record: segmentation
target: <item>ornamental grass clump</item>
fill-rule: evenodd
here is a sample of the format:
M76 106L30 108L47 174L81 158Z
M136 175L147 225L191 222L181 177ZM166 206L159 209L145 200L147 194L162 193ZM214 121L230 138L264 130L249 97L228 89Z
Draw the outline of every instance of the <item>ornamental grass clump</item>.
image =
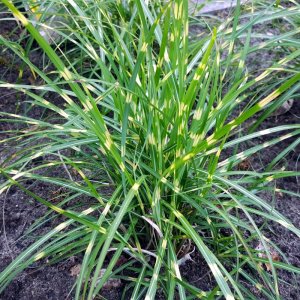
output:
M299 143L299 139L284 153L280 153L259 173L248 170L240 170L236 167L252 155L288 138L296 140L300 133L300 124L285 125L259 130L255 118L257 113L270 111L300 86L300 73L289 70L289 63L300 56L300 49L289 53L255 76L248 73L245 63L248 54L262 48L273 47L277 41L277 37L251 47L251 30L255 23L299 14L299 7L293 7L285 11L272 7L244 15L246 22L240 22L241 10L238 4L233 17L195 40L189 40L188 0L152 1L132 0L125 7L121 1L50 1L51 6L59 5L59 27L52 27L43 23L42 10L39 20L28 18L11 1L1 0L36 42L29 39L25 48L19 43L0 37L1 44L18 56L37 78L38 85L16 84L1 82L1 88L11 88L25 93L32 104L52 113L56 118L34 119L27 116L1 113L3 121L23 124L21 130L2 142L18 142L17 151L2 163L0 170L4 179L0 187L2 192L15 185L58 215L64 216L56 227L38 239L15 259L0 275L0 291L4 289L17 274L35 262L45 259L52 262L82 253L81 268L76 280L75 299L95 299L109 278L122 278L125 292L133 299L155 299L158 290L169 299L195 299L254 299L255 295L246 287L246 283L259 287L262 294L269 299L280 299L277 269L284 269L297 274L300 270L285 261L274 260L270 250L270 242L256 223L257 217L277 223L299 236L300 230L259 195L259 191L272 189L272 182L282 177L297 176L296 172L277 169L278 162ZM207 265L215 287L204 292L182 277L180 266L195 249ZM28 179L64 188L67 192L59 203L38 195L25 184ZM27 55L37 44L51 69L33 64ZM286 75L258 95L254 89L278 74ZM262 136L266 136L266 142L248 148L240 152L238 145ZM60 39L53 39L51 45L41 36L39 29L48 26ZM69 204L87 198L89 207ZM292 43L289 35L280 37L285 44ZM54 104L53 95L59 97L64 104ZM51 175L53 169L61 170L61 176ZM121 266L119 261L124 254L128 258ZM47 213L42 221L52 218L52 214ZM267 139L272 133L277 134L277 138ZM268 270L262 267L264 263L269 265ZM260 252L254 247L261 245Z

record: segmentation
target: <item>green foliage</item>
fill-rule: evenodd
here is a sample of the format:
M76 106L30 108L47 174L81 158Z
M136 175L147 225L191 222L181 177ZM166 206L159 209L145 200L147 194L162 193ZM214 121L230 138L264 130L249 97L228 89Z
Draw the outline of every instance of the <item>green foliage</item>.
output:
M61 38L50 45L40 34L34 20L28 19L9 0L1 0L28 31L55 70L50 72L33 64L28 57L29 50L0 36L0 42L21 58L43 84L39 86L1 83L2 88L10 87L26 93L34 105L40 106L60 117L59 121L38 119L1 113L6 122L21 122L25 126L19 134L2 142L18 140L21 149L3 163L0 170L6 180L0 187L2 192L12 185L16 185L35 199L67 219L33 244L12 262L0 275L1 291L20 272L34 262L47 257L53 262L78 253L84 253L81 270L77 280L76 299L93 299L110 277L125 279L133 299L154 299L158 288L171 300L178 294L180 299L193 298L214 299L223 295L226 299L252 299L256 297L242 284L260 285L262 293L269 299L280 299L276 269L282 268L298 274L299 269L286 263L273 261L264 232L256 225L255 216L279 223L299 236L300 231L259 195L259 191L270 188L275 179L298 174L276 168L277 162L293 148L278 156L260 173L248 171L237 171L237 165L252 155L286 139L299 136L300 124L280 126L263 130L254 130L264 117L254 123L251 132L247 131L247 121L264 109L266 115L287 96L299 89L300 72L288 72L290 63L300 56L300 49L290 52L256 76L248 74L244 64L249 53L276 45L277 36L256 46L250 46L252 26L264 19L279 19L299 13L299 6L284 10L274 6L248 15L248 20L240 24L240 8L236 9L234 16L199 39L189 40L188 0L167 2L134 0L125 8L121 1L66 1L53 1L48 4L60 7L60 27L51 29ZM207 264L216 282L216 287L209 291L203 291L190 284L182 277L178 262L183 249L191 240ZM29 191L24 183L29 178L66 188L68 192L61 203L56 204ZM282 136L239 152L239 144L261 136L279 132ZM285 74L285 78L274 83L267 91L257 96L252 90L276 74ZM51 177L45 172L54 166L67 173L67 178ZM71 207L69 202L88 196L90 207ZM49 91L64 100L65 105L56 105L49 97ZM116 266L119 259L125 252L130 258L124 266ZM254 245L259 241L263 245L265 258L261 258ZM261 266L262 261L270 264L271 272L267 272ZM30 162L44 156L43 161L36 165ZM126 271L130 273L130 277L121 276ZM293 35L300 31L295 27ZM298 137L293 147L300 142ZM51 217L48 213L43 220ZM243 46L238 45L243 38Z

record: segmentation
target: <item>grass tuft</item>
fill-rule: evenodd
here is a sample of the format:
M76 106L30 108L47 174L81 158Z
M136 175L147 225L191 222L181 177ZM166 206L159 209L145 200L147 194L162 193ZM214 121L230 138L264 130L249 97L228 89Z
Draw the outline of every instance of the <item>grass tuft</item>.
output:
M55 215L64 215L63 221L19 255L0 275L0 291L4 290L15 276L36 261L46 258L53 263L79 253L83 255L80 273L76 279L75 299L95 299L109 278L122 278L132 299L155 299L158 290L171 300L178 294L179 299L196 298L255 299L253 292L247 289L245 283L259 287L262 294L269 299L280 299L277 268L299 273L299 268L274 260L264 230L257 225L258 218L277 223L300 237L300 230L259 195L261 191L274 189L276 180L285 177L299 176L297 172L283 170L277 167L279 162L299 144L300 124L285 125L259 130L259 125L288 97L296 93L300 85L300 75L293 66L300 56L300 50L285 51L298 43L299 28L295 19L300 10L297 4L287 9L274 5L265 6L264 2L237 8L225 23L219 24L214 20L197 19L188 15L188 0L158 1L115 1L52 0L36 6L29 15L21 12L22 6L13 1L1 0L28 33L25 47L23 39L18 43L1 36L0 45L15 54L32 73L40 84L0 83L0 88L11 88L25 93L32 105L42 108L50 118L39 119L24 115L1 113L2 119L20 127L1 143L18 143L17 150L1 164L0 171L4 179L0 186L1 193L14 185L55 213L48 213L31 228L30 233ZM189 283L181 273L180 264L193 249L193 244L207 265L215 283L214 289L204 291ZM260 151L264 151L286 139L293 139L291 147L281 153L261 172L238 170L238 165ZM255 45L251 42L256 36L252 29L259 23L285 19L291 21L291 31L267 38ZM257 51L279 46L282 55L272 65L259 71L249 71L246 66L247 58ZM51 184L67 191L59 203L40 197L26 185L28 179ZM240 144L276 133L281 135L241 151ZM34 65L29 56L35 47L45 58L45 66ZM189 29L191 23L205 29L205 34L191 39ZM129 258L124 266L119 266L118 262L123 255ZM56 19L49 24L50 12ZM261 252L255 248L258 243L263 246ZM262 267L262 263L268 264L268 271Z

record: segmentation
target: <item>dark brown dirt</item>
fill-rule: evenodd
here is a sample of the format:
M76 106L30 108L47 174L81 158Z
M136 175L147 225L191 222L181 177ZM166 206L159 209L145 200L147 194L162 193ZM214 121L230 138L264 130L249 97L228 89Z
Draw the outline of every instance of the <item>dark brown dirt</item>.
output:
M41 264L30 267L17 277L0 296L0 300L55 300L72 299L72 288L76 278L71 275L70 269L80 262L78 256L54 265ZM33 200L21 191L12 187L5 195L0 195L0 272L4 269L8 264L32 242L31 238L22 239L25 230L46 212L45 208ZM291 264L300 267L300 243L298 237L275 224L271 224L266 228L266 234L285 254ZM185 278L192 284L203 290L210 290L215 284L205 263L200 254L196 252L191 255L193 260L186 263L182 268L182 272ZM275 206L280 212L291 220L296 227L300 228L300 202L298 197L277 194L275 201ZM10 90L1 90L1 102L0 107L1 111L14 112L18 109L20 113L28 108L24 105L25 96ZM299 299L299 290L295 280L288 272L278 271L281 281L280 288L282 299L289 300ZM290 145L291 140L286 140L254 157L250 163L252 169L259 170L278 153ZM300 101L295 101L293 110L281 116L270 118L262 124L260 128L267 128L276 125L284 124L299 123L300 113ZM18 75L18 65L9 54L0 52L0 73L7 82L15 82ZM278 181L278 187L299 193L299 183L295 177ZM292 170L298 170L299 148L285 158L285 166ZM45 198L53 191L53 187L40 183L34 186L34 191ZM112 289L104 292L103 296L107 299L121 299L122 289ZM8 34L16 24L12 22L1 28L0 34ZM29 114L34 117L38 117L42 112L38 110L29 110ZM0 150L0 161L3 161L7 153L3 146ZM0 122L0 131L10 130L9 125ZM41 232L47 232L52 226L51 222L45 224ZM252 287L248 287L256 293L258 299L265 299ZM265 200L273 201L269 194L264 193ZM25 73L25 80L30 77L30 73ZM263 138L257 140L257 143L264 142ZM1 134L2 138L7 134Z

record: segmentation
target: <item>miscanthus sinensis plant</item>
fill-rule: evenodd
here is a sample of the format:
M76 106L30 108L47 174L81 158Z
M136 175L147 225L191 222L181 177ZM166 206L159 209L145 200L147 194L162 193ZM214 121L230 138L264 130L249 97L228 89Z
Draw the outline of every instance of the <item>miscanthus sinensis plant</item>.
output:
M251 76L245 66L247 55L259 49L294 45L299 28L295 27L278 37L269 37L255 45L251 44L252 28L256 23L295 16L299 11L298 5L285 10L271 5L258 11L251 7L242 17L239 5L231 18L194 40L189 40L188 1L128 1L125 7L121 1L48 1L52 7L59 6L59 26L52 27L43 22L45 8L41 11L35 8L40 17L33 19L20 12L16 2L1 0L36 42L29 41L24 49L21 43L12 42L1 36L1 44L20 58L40 81L38 85L0 83L2 88L11 88L25 93L32 104L52 112L56 117L50 120L34 119L28 116L0 113L3 121L23 124L21 129L3 142L17 142L16 152L1 164L2 193L14 184L54 213L48 214L39 222L45 222L55 215L63 215L59 225L38 239L14 260L0 275L0 290L4 289L18 273L35 262L46 259L53 262L81 253L83 257L80 272L76 280L75 299L94 299L109 278L121 278L131 299L155 299L158 288L169 300L177 296L181 299L256 299L245 283L257 286L267 299L280 299L277 269L281 268L299 274L299 269L284 261L273 261L269 241L256 223L257 218L278 223L299 237L300 231L258 193L262 190L274 190L272 183L279 178L298 175L292 171L285 171L277 167L278 162L299 143L300 124L286 125L260 130L255 126L264 119L253 118L257 113L270 111L299 88L300 74L293 69L293 61L300 56L300 50L291 51L281 57L270 67ZM206 264L215 284L214 289L203 291L185 280L181 273L180 264L195 247ZM294 141L283 153L279 153L260 173L252 171L238 171L237 165L252 155L288 138ZM67 191L59 203L51 201L51 197L40 197L25 184L28 179L63 187ZM47 58L52 70L33 64L27 55L35 44ZM61 38L53 40L51 45L40 35L39 29L47 27ZM240 144L265 135L266 141L240 152ZM274 78L279 78L257 93L253 90ZM65 105L57 105L50 99L55 94L64 101ZM86 197L89 205L82 208L78 203ZM123 265L117 263L123 254L128 258ZM48 170L60 169L62 175L58 176ZM269 272L262 267L262 263L269 264ZM261 253L254 248L259 242ZM271 134L277 134L277 138L267 138Z

